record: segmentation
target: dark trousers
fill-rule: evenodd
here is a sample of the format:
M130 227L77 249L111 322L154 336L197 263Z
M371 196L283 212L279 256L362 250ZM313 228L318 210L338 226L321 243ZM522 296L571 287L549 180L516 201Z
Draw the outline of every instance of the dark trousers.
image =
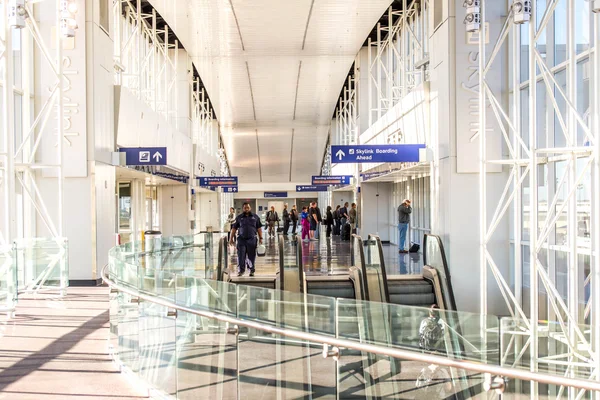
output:
M334 225L333 234L336 235L340 235L340 220L338 219L334 219Z
M290 221L288 220L284 220L283 235L287 235L290 225Z
M298 221L296 220L294 221L292 221L293 226L292 227L292 233L294 236L297 232L297 229Z
M332 225L331 224L327 224L326 236L327 238L331 237L332 227Z
M238 237L237 241L238 261L238 272L244 273L246 265L246 258L248 258L250 265L250 272L255 272L255 265L257 242L257 238L246 239Z

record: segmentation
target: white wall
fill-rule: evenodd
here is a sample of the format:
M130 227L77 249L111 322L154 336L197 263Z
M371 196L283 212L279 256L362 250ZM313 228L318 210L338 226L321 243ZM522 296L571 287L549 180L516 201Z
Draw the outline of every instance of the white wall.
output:
M163 236L180 235L185 235L189 233L190 224L188 220L189 216L188 209L188 187L185 185L173 185L169 186L160 186L160 225Z
M366 182L361 185L361 203L359 206L360 218L360 233L364 240L370 234L375 234L379 235L382 241L389 241L391 240L389 227L391 223L393 215L392 192L392 187L391 183L379 183L375 182L371 183Z
M218 195L216 192L212 193L203 193L195 193L195 213L196 227L195 232L206 230L207 226L212 226L214 231L222 230L222 226L220 226L220 207L218 199Z

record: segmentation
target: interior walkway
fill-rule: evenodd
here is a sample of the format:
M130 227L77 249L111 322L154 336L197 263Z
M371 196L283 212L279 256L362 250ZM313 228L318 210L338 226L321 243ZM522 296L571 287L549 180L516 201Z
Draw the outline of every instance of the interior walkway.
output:
M329 240L323 233L318 241L301 242L303 253L303 265L305 271L310 271L311 275L320 274L326 275L328 274L345 273L351 265L351 252L350 241L342 241L340 236L332 236ZM422 274L423 261L421 253L407 254L399 254L397 245L384 243L383 248L387 275ZM256 274L273 274L279 269L278 241L279 237L271 237L264 235L264 244L266 248L266 256L256 258ZM296 244L289 234L285 239L284 250L286 265L294 265L295 261ZM236 271L237 263L237 251L229 252L229 268L232 272Z
M69 288L67 297L60 299L53 299L26 297L20 297L16 317L6 322L5 315L0 325L0 399L38 400L74 398L86 399L134 399L147 398L147 392L141 389L135 389L119 371L107 351L109 331L108 287L87 287L85 288Z

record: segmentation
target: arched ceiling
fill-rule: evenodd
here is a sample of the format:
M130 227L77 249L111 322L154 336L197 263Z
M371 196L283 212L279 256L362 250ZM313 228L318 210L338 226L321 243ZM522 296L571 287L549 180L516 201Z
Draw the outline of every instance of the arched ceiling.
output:
M190 54L211 99L218 118L232 174L238 175L243 183L270 182L307 182L311 176L319 172L332 114L341 88L358 51L374 26L390 4L391 0L152 0L151 2L174 30Z

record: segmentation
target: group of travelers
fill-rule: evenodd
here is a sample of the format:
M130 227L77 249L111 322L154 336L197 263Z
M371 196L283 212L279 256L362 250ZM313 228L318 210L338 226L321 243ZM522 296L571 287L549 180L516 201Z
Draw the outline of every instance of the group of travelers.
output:
M312 202L309 207L304 206L299 213L295 204L288 212L288 204L284 204L283 217L284 226L283 231L287 236L291 224L292 226L292 234L296 235L299 220L302 228L302 241L320 240L320 225L326 225L326 239L334 235L340 235L342 240L350 240L351 234L356 232L358 225L357 203L352 203L349 209L349 203L345 202L343 206L338 205L332 212L332 206L327 206L324 219L316 201ZM253 213L249 203L244 203L242 213L236 217L233 206L230 210L226 224L230 229L228 233L228 240L232 246L237 240L238 266L238 276L244 275L247 263L250 271L250 276L254 276L255 268L255 261L258 245L262 245L263 240L262 229L262 224L259 216ZM405 247L406 237L412 211L411 201L406 199L398 208L399 253L408 253ZM279 222L279 217L273 205L266 216L269 236L274 237L276 233L275 224Z

